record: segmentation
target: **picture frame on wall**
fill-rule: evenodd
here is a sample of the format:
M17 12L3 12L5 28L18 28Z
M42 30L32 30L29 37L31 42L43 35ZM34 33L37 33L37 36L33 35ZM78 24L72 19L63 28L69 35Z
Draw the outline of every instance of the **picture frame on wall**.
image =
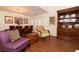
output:
M5 16L5 23L8 24L12 24L13 22L13 17L11 16Z
M28 24L28 18L24 18L24 24Z
M50 17L49 22L49 24L55 24L55 17Z
M23 18L19 17L14 17L14 23L19 24L23 24Z

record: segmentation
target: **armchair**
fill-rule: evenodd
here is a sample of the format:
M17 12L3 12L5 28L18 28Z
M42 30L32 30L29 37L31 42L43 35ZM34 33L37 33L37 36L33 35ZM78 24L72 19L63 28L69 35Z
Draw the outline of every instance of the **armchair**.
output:
M40 37L43 37L50 36L50 31L49 30L45 30L44 26L37 26L37 31Z
M29 42L29 39L27 38L21 38L15 41L11 42L11 41L7 32L8 31L2 31L4 32L0 32L0 50L6 52L16 52L21 51L28 46Z

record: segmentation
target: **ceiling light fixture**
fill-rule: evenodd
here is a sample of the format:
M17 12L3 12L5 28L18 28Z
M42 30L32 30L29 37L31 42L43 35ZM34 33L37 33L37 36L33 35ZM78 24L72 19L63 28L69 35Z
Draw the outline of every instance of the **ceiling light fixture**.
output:
M19 25L22 23L21 21L23 17L23 15L21 15L21 13L19 9L17 9L17 13L15 19L15 23Z

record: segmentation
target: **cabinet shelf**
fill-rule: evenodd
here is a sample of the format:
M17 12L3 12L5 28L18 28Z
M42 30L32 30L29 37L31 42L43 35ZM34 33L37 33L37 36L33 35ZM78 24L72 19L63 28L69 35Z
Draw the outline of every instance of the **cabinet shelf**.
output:
M65 19L72 19L79 18L79 16L77 16L75 17L64 18L58 18L62 20Z
M79 22L59 22L59 24L79 24Z

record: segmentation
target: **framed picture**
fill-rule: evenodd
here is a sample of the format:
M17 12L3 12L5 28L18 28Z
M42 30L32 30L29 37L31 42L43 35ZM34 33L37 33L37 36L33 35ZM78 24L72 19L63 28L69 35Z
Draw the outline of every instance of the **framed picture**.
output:
M17 17L14 18L14 23L19 24L23 24L23 18Z
M28 24L28 18L24 18L24 24Z
M11 16L5 16L5 23L10 24L14 23L13 22L13 17Z
M55 24L55 17L50 17L49 22L49 24Z

